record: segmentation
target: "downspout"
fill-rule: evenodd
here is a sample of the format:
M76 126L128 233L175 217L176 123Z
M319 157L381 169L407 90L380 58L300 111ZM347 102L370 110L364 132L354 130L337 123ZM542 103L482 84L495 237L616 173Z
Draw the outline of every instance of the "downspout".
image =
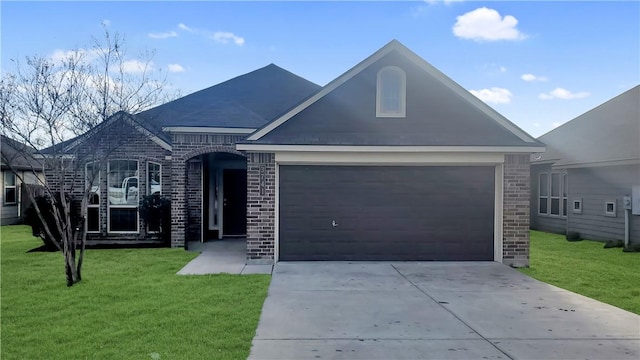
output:
M632 200L631 196L627 196L629 195L623 197L623 207L625 214L625 227L624 246L626 250L629 247L630 237L630 214L632 210Z
M625 209L625 229L624 246L626 250L629 246L630 234L630 223L629 218L630 218L629 214L631 210L627 209Z

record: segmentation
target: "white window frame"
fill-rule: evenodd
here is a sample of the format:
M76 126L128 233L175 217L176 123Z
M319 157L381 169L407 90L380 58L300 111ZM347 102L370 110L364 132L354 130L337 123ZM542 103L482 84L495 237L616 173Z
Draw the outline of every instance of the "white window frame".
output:
M616 200L606 200L604 206L604 215L608 217L616 217L617 211ZM612 211L608 211L609 205L612 205Z
M576 199L573 199L572 206L572 213L577 214L582 214L582 199L580 198Z
M16 174L12 171L8 170L4 171L3 182L3 201L4 205L17 205L18 199L17 186L18 182L18 178ZM15 201L11 202L7 202L7 190L10 189L14 189L14 197ZM13 176L13 185L7 185L7 175L9 175Z
M152 161L147 161L147 170L146 174L147 178L147 195L151 195L151 183L149 178L150 170L149 172L150 165L158 165L159 169L159 178L160 190L159 194L162 195L163 191L162 186L162 165L160 162Z
M389 117L402 118L406 117L406 73L400 68L396 66L386 66L379 70L377 74L376 99L376 117ZM389 71L397 72L400 76L400 94L398 94L399 104L399 111L385 111L383 107L383 74Z
M138 211L139 204L126 204L112 205L109 199L109 175L111 171L110 167L112 161L135 161L137 165L136 168L137 168L136 172L138 177L138 199L140 199L140 184L141 182L139 177L140 167L140 161L131 159L110 159L107 163L107 198L105 199L107 204L107 233L112 234L139 234L140 230L140 220ZM122 208L136 209L136 231L111 231L111 208L124 209Z
M550 203L549 198L549 194L550 174L547 172L542 172L538 174L538 208L537 210L538 214L543 215L547 215L549 212ZM541 192L541 183L540 179L541 179L543 175L547 177L547 195L542 195ZM544 212L544 213L540 211L541 199L544 199L542 198L546 199L546 212Z
M561 185L561 209L560 214L561 212L562 217L567 217L569 208L568 210L569 205L568 200L568 175L566 172L562 172L560 176L561 180L560 179Z
M100 205L103 200L102 198L101 185L101 172L98 168L97 176L94 180L93 185L98 187L98 204L92 204L87 201L87 209L92 208L98 208L98 230L88 230L88 210L87 213L87 220L85 223L85 230L88 234L97 233L101 233L101 222ZM93 164L93 166L100 163L96 162L89 162L85 164L85 189L87 189L89 179L87 175L87 168L89 164Z
M568 199L568 189L565 190L564 179L567 179L567 183L566 187L568 188L568 175L566 172L556 171L551 171L549 172L542 172L538 174L538 207L537 211L539 215L554 217L559 217L566 218L564 201ZM541 184L540 179L543 175L547 176L547 195L541 195ZM558 176L558 193L555 197L552 192L553 184L553 174ZM547 212L540 212L540 207L541 199L547 199ZM555 214L551 213L552 207L552 201L557 199L559 212Z

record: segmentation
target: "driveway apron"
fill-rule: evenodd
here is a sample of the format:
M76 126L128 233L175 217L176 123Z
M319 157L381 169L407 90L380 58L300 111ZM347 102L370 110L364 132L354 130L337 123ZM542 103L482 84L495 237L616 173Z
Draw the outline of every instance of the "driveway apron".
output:
M435 263L431 262L280 262L274 267L272 280L253 343L249 359L471 359L638 359L640 355L640 317L629 312L535 280L501 264L489 262L480 263L460 262Z

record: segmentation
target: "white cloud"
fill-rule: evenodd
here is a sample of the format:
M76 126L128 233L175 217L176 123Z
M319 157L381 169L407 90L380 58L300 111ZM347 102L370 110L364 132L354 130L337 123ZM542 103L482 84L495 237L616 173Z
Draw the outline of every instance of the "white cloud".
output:
M563 88L557 88L547 93L541 93L538 97L543 100L557 99L561 99L566 100L584 98L590 96L590 92L583 92L573 93L570 91Z
M223 32L219 31L214 33L211 37L217 42L225 44L230 43L228 42L233 41L236 45L241 46L244 44L245 40L243 37L238 36L233 33L229 32Z
M194 32L194 30L183 23L179 23L181 24L178 24L178 28L182 30L190 32Z
M500 104L510 103L511 99L513 95L508 89L496 87L493 87L489 89L474 90L470 90L471 93L483 101L487 103L491 103Z
M526 74L521 75L521 79L527 82L544 82L548 81L548 78L544 76L537 76L533 74L528 73Z
M538 122L536 122L532 125L534 125L534 127L538 128L542 125Z
M88 49L81 48L74 50L67 50L57 49L50 55L50 59L56 64L60 64L72 58L76 59L80 59L82 63L90 63L97 59L104 50L105 49Z
M103 23L101 24L107 27L111 25L111 21L108 19L103 19L101 23Z
M168 71L174 73L185 72L185 71L184 67L179 64L169 64L168 67Z
M499 70L500 70L501 73L503 73L507 72L507 68L503 66L501 66Z
M518 21L515 17L508 15L502 17L496 10L482 7L457 17L457 20L453 28L453 33L458 37L465 39L471 39L477 41L517 40L521 40L527 37L516 28Z
M126 73L141 73L152 69L154 65L153 62L146 63L138 60L133 59L135 60L127 60L122 63L122 70Z
M155 33L150 33L147 35L151 38L156 39L164 39L178 36L177 32L173 31L169 31L171 32Z

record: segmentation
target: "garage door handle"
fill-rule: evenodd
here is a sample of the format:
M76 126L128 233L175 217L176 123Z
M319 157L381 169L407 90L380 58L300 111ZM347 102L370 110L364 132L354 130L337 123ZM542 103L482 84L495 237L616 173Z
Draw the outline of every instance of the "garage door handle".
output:
M335 221L334 219L332 222L332 226L335 227L339 226L338 225Z

